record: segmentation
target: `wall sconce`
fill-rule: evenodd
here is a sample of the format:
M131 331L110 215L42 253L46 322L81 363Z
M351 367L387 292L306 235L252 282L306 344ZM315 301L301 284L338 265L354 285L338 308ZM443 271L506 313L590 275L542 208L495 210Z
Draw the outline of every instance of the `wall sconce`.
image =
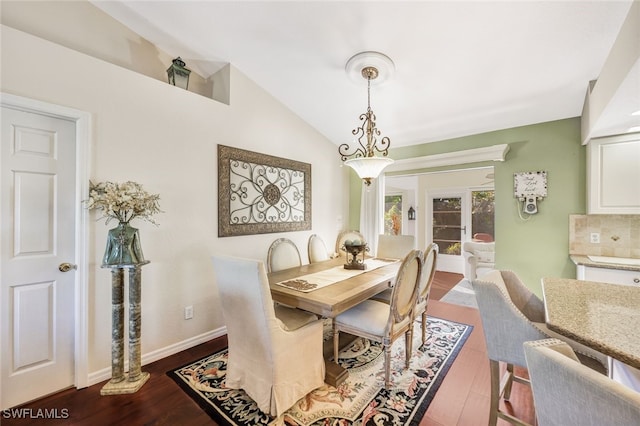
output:
M408 211L408 220L416 220L416 212L414 208L412 207L410 207Z
M188 86L190 70L185 67L185 62L180 59L182 58L178 57L172 61L172 64L167 70L169 84L182 88L187 90Z

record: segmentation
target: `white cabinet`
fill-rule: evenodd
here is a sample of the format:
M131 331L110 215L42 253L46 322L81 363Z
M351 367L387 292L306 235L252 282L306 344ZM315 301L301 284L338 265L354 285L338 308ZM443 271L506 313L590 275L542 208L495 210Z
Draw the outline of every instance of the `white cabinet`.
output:
M590 140L587 149L587 182L588 214L640 214L640 133L594 139Z
M619 269L613 269L593 267L582 265L578 265L577 270L577 279L582 280L628 285L640 286L640 271L636 271Z

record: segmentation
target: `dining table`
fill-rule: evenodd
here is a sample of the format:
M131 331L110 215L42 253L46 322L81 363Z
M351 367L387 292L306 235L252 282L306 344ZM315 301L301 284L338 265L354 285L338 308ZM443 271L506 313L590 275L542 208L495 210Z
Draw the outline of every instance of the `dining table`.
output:
M269 273L268 277L272 298L277 303L311 312L321 317L331 319L343 312L387 289L392 285L401 264L399 259L368 258L364 260L365 270L352 270L344 268L346 262L345 255L321 262L317 262ZM348 375L347 371L334 361L326 361L327 371L325 381L329 384L336 386L343 382ZM310 289L316 281L324 283Z
M616 369L629 379L622 380L636 390L639 384L640 354L640 287L625 285L561 278L542 278L542 286L547 326L552 330L596 350L609 357L610 377L617 379L611 376L611 370Z

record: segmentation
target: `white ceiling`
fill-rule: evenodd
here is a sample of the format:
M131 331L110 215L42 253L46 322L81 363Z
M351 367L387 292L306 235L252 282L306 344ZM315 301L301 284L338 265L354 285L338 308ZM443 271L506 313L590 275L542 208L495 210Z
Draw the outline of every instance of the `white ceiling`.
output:
M589 81L597 78L631 5L631 1L410 1L253 1L97 1L93 3L172 56L181 56L190 68L207 76L229 63L249 77L336 144L352 141L351 131L360 124L358 116L366 110L366 81L353 82L345 73L345 64L354 54L364 51L380 51L394 60L396 72L385 84L372 87L371 106L376 115L379 130L391 139L392 148L571 117L580 116Z

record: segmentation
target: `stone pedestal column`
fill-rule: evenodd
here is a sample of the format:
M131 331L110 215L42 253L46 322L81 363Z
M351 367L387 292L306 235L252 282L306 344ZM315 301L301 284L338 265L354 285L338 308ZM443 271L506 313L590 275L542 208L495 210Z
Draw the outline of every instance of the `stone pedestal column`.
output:
M110 395L134 393L142 387L150 377L149 373L141 372L141 353L140 349L141 327L141 267L150 261L144 261L137 264L115 265L102 265L112 269L112 379L101 388L101 395ZM128 376L125 381L124 368L124 269L129 269L129 337L129 367Z

